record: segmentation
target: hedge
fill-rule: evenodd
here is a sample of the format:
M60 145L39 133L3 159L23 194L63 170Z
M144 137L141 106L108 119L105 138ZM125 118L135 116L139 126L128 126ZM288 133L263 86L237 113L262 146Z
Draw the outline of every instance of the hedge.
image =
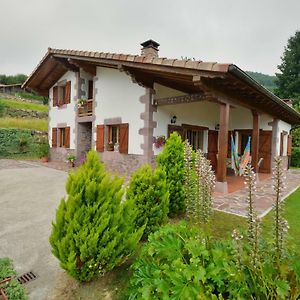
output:
M300 148L298 147L292 147L291 164L291 166L296 167L300 167Z
M46 143L45 138L35 135L31 130L27 129L18 129L4 128L0 128L0 158L10 158L25 157L32 158L37 157L41 157L41 153L43 146Z

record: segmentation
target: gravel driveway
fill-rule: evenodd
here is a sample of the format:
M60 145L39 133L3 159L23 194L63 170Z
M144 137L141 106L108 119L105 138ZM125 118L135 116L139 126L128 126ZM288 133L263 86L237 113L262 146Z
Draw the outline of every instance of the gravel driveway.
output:
M55 278L62 273L57 261L51 253L48 240L51 229L51 222L54 217L56 208L60 200L65 195L65 184L67 176L66 172L61 171L41 166L30 162L7 160L0 160L0 257L8 257L12 259L19 276L27 272L32 271L38 276L36 280L30 282L25 285L29 293L30 300L40 300L45 299L48 292L51 288Z

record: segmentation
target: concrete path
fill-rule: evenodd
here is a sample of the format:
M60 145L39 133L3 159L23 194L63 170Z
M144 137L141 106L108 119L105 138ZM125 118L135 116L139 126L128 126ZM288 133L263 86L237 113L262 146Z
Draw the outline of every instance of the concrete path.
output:
M41 300L45 299L48 292L51 288L55 278L62 272L59 267L57 259L52 255L48 240L51 229L51 222L55 215L55 210L60 200L65 195L65 182L67 177L67 173L28 162L8 160L0 160L0 257L8 257L12 259L19 276L27 272L32 271L39 277L35 280L25 285L26 289L28 290L30 299L35 300Z
M246 216L247 212L247 190L244 188L235 192L224 195L219 194L214 196L213 203L215 209L233 214L242 216ZM256 212L259 217L265 216L272 208L274 201L274 193L272 177L257 184L257 189L255 194L254 203L254 207ZM286 174L286 188L283 194L283 200L300 186L300 170L287 170L285 176Z

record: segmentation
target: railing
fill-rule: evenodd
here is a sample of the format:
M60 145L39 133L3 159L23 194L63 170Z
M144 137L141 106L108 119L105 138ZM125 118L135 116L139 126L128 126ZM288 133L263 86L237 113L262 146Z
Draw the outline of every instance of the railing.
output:
M78 109L78 116L80 117L91 116L93 113L93 99L89 99L89 100L84 101L84 103L79 106Z

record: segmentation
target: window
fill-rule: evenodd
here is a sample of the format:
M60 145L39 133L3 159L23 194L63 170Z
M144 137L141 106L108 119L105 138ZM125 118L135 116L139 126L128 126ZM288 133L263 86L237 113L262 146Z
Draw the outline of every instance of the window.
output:
M52 128L52 147L59 147L66 148L70 148L70 127L61 127L59 128Z
M108 143L117 144L119 144L120 140L120 136L119 132L120 130L120 126L118 125L110 125L109 128L109 138Z
M204 133L203 130L199 129L189 130L190 129L186 130L185 139L187 139L194 150L200 149L203 150Z
M60 128L59 131L59 147L65 147L66 145L66 132L65 128Z
M62 106L62 105L70 103L71 95L71 81L68 81L64 84L60 84L54 87L53 88L53 106Z
M89 80L88 83L88 99L93 99L93 80Z

